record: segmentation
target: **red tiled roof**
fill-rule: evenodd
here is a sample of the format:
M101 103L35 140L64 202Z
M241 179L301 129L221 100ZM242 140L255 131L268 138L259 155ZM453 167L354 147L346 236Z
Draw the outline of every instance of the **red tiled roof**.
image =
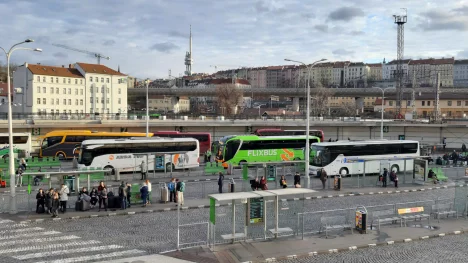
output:
M82 63L78 62L80 63L75 63L78 65L87 73L104 74L111 75L126 76L126 75L112 69L103 65L94 64Z
M334 67L335 68L342 68L349 65L350 63L350 61L338 61L340 62L335 62Z
M214 85L228 84L232 84L232 80L231 78L228 78L224 79L212 79L209 84ZM247 80L243 79L236 79L236 84L250 85L250 84Z
M83 78L81 74L77 69L73 68L51 66L49 66L37 64L28 64L27 66L31 73L35 75L57 76L60 77Z
M434 65L453 64L455 63L455 59L453 57L451 58L445 58L437 59L431 58L427 59L411 60L410 64L413 65L421 65L425 64Z
M0 83L0 96L6 96L8 95L7 84L8 83ZM12 93L10 94L13 94L13 85L14 84L10 83L10 90Z
M285 67L283 66L270 66L266 68L269 70L281 70Z

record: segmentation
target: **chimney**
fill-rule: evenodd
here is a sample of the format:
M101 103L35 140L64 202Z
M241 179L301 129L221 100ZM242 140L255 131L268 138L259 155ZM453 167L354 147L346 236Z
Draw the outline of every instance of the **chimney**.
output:
M62 68L64 68L64 65L62 65Z
M69 63L69 68L73 68L71 63L70 65Z

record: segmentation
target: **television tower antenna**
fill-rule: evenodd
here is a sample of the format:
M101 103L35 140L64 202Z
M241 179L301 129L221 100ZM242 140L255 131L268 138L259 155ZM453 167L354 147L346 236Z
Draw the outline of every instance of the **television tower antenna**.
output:
M404 46L404 24L407 23L407 8L402 8L404 11L404 15L393 15L394 19L394 23L397 24L397 68L396 72L397 82L397 101L396 105L397 109L397 114L399 115L401 114L403 90L403 74L404 76L403 68Z

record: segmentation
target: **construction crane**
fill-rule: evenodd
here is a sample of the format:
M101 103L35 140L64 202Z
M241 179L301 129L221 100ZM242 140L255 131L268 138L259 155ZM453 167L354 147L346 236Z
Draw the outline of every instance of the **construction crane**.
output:
M52 44L53 46L60 47L66 49L83 53L95 56L97 59L97 64L101 64L100 63L101 58L108 60L110 59L110 57L102 55L102 54L94 52L86 51L87 50L82 50L66 46L67 45L57 44Z

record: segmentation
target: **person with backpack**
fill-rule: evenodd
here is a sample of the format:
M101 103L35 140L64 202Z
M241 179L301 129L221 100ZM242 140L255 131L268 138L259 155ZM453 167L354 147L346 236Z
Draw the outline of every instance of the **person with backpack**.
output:
M177 184L176 182L177 199L178 205L184 205L184 199L185 183L181 181L178 180L180 179L176 179Z
M119 196L121 203L121 209L124 210L127 208L127 188L124 182L122 181L118 191Z
M168 184L169 198L170 202L172 202L177 203L176 198L176 191L175 180L173 177L170 182Z
M148 188L146 184L147 183L143 183L142 187L140 189L140 194L142 199L143 207L146 207L147 203L148 192Z
M218 185L219 189L219 193L222 193L223 191L224 176L222 172L219 172Z

